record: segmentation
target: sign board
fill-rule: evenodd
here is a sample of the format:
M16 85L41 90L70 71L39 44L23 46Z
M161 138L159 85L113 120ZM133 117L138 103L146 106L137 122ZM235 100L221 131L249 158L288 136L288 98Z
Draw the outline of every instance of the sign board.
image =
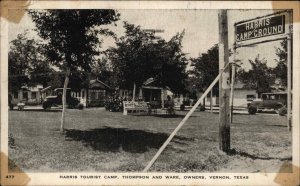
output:
M284 14L281 14L277 15L273 15L266 17L259 18L243 22L241 22L235 25L236 32L235 33L235 39L236 43L244 42L245 41L274 36L278 35L285 34L286 30L285 25L285 16Z

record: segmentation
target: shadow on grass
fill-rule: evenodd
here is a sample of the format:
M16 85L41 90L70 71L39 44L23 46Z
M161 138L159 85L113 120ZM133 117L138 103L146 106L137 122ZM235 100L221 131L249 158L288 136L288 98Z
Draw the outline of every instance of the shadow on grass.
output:
M265 125L267 126L271 126L274 127L272 126L276 127L280 127L287 128L287 125Z
M156 148L157 149L161 147L168 137L168 134L162 133L155 133L139 130L130 130L123 128L116 128L107 127L103 128L89 130L66 129L65 134L66 140L70 140L81 141L85 146L89 146L96 150L102 151L113 152L124 151L134 153L142 153L147 151L152 148ZM173 138L177 140L174 141L183 140L191 140L188 138L175 136L177 137Z
M258 160L256 159L263 160L279 160L281 161L292 160L292 157L281 158L273 157L263 157L255 155L250 154L246 152L241 151L237 151L237 150L233 148L233 150L232 148L228 154L229 155L238 155L249 158L253 160Z
M24 112L62 112L62 110L60 109L46 109L48 110L41 109L27 109L21 110L13 109L15 110L11 110L9 111Z
M184 118L185 116L186 115L182 115L174 114L176 115L164 114L151 114L145 115L139 114L141 115L132 115L135 116L150 116L162 118ZM192 115L192 116L189 117L199 117L201 116L197 116Z

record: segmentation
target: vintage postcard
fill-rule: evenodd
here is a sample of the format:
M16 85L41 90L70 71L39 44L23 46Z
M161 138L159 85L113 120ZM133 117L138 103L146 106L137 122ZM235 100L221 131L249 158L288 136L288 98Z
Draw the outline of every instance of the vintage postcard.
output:
M1 185L299 185L299 94L300 76L299 2L293 1L123 1L30 1L1 1L1 174Z

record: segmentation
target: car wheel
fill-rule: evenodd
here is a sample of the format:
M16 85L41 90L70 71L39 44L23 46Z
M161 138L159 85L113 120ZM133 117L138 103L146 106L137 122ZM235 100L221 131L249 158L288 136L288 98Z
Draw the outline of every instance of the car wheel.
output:
M78 107L79 110L83 110L84 107L83 104L79 104Z
M185 109L185 105L183 104L181 104L180 109L182 111L186 110Z
M248 111L248 113L252 115L256 114L257 110L257 108L253 106L249 106Z
M278 114L281 116L285 116L287 114L287 110L286 107L283 107L278 110Z
M70 109L74 109L75 107L75 105L71 104L69 104L68 107Z
M51 107L51 103L47 102L44 102L42 106L44 110L50 109Z

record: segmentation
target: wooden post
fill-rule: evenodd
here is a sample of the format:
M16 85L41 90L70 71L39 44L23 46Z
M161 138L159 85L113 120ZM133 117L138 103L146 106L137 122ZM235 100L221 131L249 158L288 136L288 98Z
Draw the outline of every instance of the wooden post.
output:
M292 68L291 70L292 62L292 12L288 12L289 16L289 27L287 41L287 79L287 126L289 131L291 131L292 124L291 121L291 112L292 94Z
M164 108L164 90L165 89L161 88L161 98L162 104L162 108Z
M219 149L225 152L229 152L230 148L230 120L229 113L230 115L229 98L230 93L229 78L229 70L225 69L219 81L219 107L220 105L219 118L220 122L219 127ZM219 18L219 65L220 71L229 63L229 59L228 38L228 27L227 14L227 10L219 10L218 16Z
M213 113L213 106L212 102L213 98L212 100L213 92L213 88L210 92L210 112Z
M235 77L235 73L236 69L235 68L235 64L234 64L236 60L236 49L234 45L234 54L233 52L234 58L234 63L232 64L231 79L230 97L230 123L234 122L233 121L233 117L234 103L234 89Z
M136 88L136 84L134 82L133 95L132 99L133 103L135 100L135 96Z

